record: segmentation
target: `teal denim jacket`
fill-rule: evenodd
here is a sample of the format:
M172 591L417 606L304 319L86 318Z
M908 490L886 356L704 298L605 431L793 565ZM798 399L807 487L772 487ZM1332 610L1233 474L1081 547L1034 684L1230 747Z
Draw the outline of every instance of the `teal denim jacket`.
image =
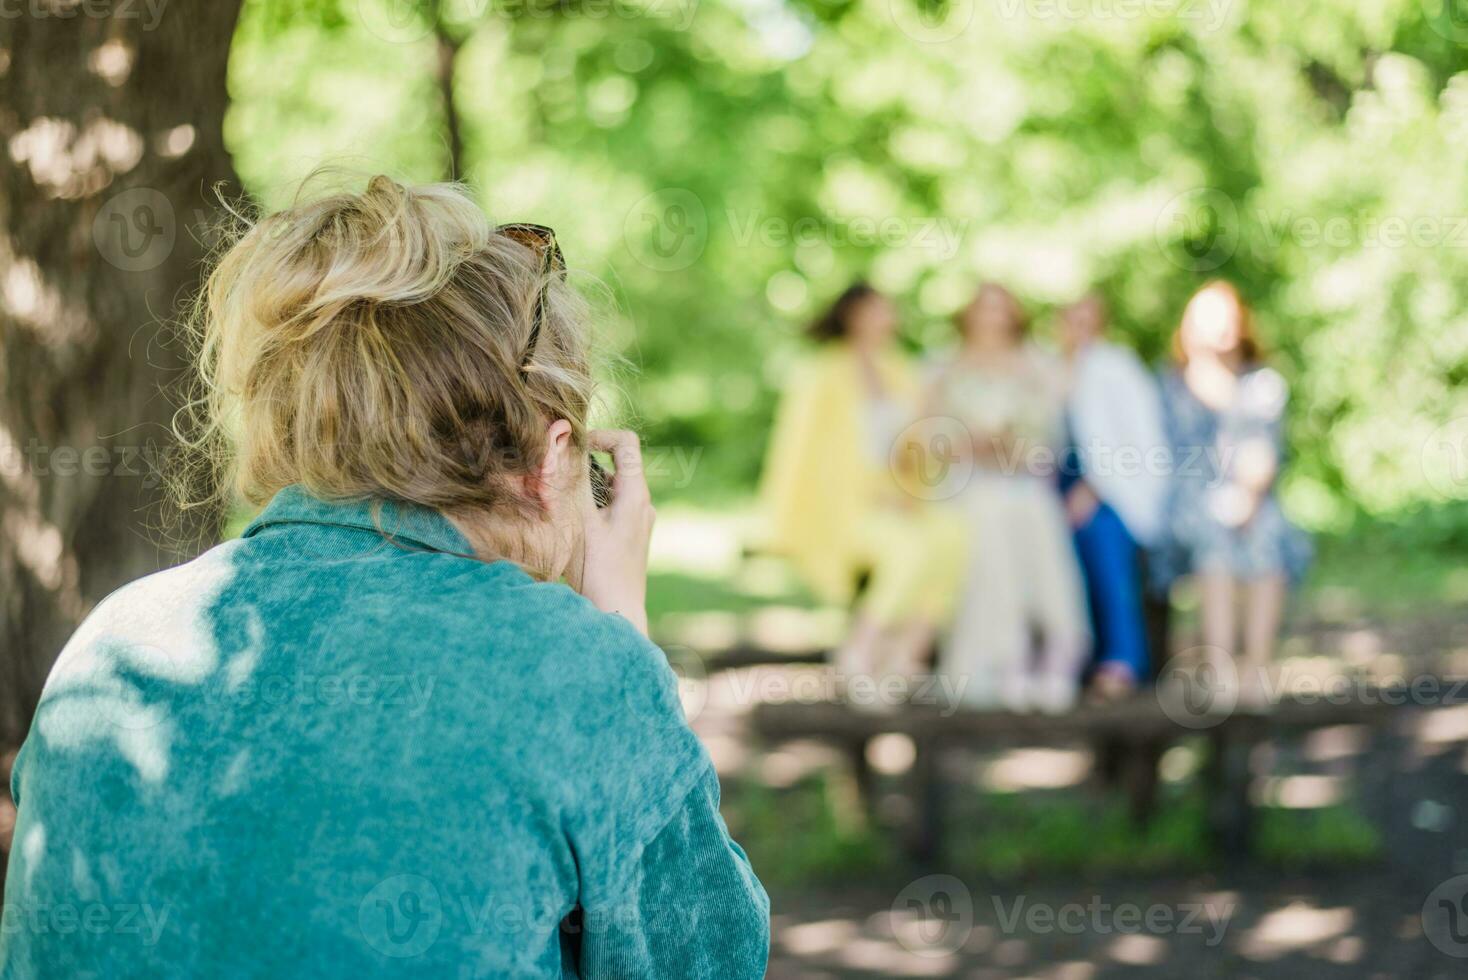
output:
M718 813L719 783L708 757L681 715L674 677L662 653L621 617L602 613L565 585L537 583L512 563L476 561L454 526L433 511L387 503L328 503L288 487L245 532L191 562L132 583L103 601L75 633L54 667L11 781L18 812L0 929L0 979L256 977L751 978L764 976L769 940L768 899Z

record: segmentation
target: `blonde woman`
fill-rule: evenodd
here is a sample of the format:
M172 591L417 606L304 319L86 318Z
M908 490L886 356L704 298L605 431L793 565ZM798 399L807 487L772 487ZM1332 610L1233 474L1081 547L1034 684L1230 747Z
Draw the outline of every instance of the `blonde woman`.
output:
M225 976L762 977L768 948L768 900L718 814L719 784L708 757L680 715L672 671L646 635L645 564L653 513L632 434L588 430L587 317L566 284L553 233L537 226L491 227L465 193L448 184L408 188L378 176L364 190L300 203L249 228L213 269L201 307L201 363L212 431L230 425L232 487L264 509L239 539L115 592L90 615L59 656L14 772L18 820L7 880L0 976ZM65 907L143 910L143 936L117 929L32 929L31 913ZM589 451L612 453L611 505L598 511L589 481Z
M919 671L950 611L964 553L962 528L908 491L893 464L894 447L917 416L918 381L895 343L898 321L892 302L869 284L858 282L845 290L809 330L818 347L787 388L778 413L762 489L775 550L790 557L809 586L827 602L852 602L858 583L865 581L846 639L835 656L837 670L849 681L859 677L863 683L849 686L848 699L853 707L883 709L896 706L878 699L888 678L900 678Z
M972 538L971 557L954 625L940 661L945 673L966 682L966 701L972 706L1062 712L1074 705L1090 639L1081 576L1058 491L1056 462L1063 434L1064 367L1026 341L1026 317L1017 299L1004 287L987 282L955 319L962 339L958 353L940 370L928 399L933 409L958 420L967 428L974 475L958 502L968 520ZM1038 631L1040 646L1032 655L1031 636Z

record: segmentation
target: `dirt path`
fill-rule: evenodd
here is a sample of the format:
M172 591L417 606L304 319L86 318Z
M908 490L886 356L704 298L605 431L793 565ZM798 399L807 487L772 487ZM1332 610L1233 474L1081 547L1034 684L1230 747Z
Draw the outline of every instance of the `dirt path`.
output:
M775 944L769 976L775 980L825 980L880 977L1045 978L1049 980L1097 980L1142 977L1236 980L1367 977L1443 980L1468 976L1468 960L1448 955L1423 936L1423 890L1382 870L1282 877L1264 868L1239 873L1180 879L1031 884L961 883L949 878L920 878L852 892L776 895ZM1468 944L1447 942L1446 950L1468 956Z

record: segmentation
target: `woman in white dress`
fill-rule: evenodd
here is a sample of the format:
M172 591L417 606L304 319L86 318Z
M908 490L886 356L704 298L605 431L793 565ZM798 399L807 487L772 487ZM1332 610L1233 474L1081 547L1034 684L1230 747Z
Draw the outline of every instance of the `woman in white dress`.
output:
M1063 445L1064 367L1026 340L1026 316L1015 297L998 284L983 284L972 302L955 317L962 343L952 361L940 369L928 397L931 411L957 419L968 429L974 475L958 499L971 528L970 562L953 628L942 655L942 669L962 683L964 701L971 706L1061 712L1074 705L1089 642L1082 580L1056 483L1058 452ZM1037 650L1032 648L1036 632L1041 639Z

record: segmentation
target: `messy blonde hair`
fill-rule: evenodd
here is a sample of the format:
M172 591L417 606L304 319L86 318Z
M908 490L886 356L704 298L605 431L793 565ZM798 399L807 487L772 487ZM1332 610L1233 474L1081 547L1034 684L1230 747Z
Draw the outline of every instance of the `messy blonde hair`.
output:
M304 191L290 208L255 220L243 218L209 275L191 318L202 388L180 426L185 444L199 450L217 501L233 493L258 506L288 484L299 484L324 499L387 498L450 512L525 505L511 477L528 473L544 458L547 422L565 418L579 447L585 447L592 385L582 300L533 248L496 232L468 194L456 184L404 185L376 175L361 193L336 193L310 200ZM545 298L538 339L529 351L535 307L543 289Z

